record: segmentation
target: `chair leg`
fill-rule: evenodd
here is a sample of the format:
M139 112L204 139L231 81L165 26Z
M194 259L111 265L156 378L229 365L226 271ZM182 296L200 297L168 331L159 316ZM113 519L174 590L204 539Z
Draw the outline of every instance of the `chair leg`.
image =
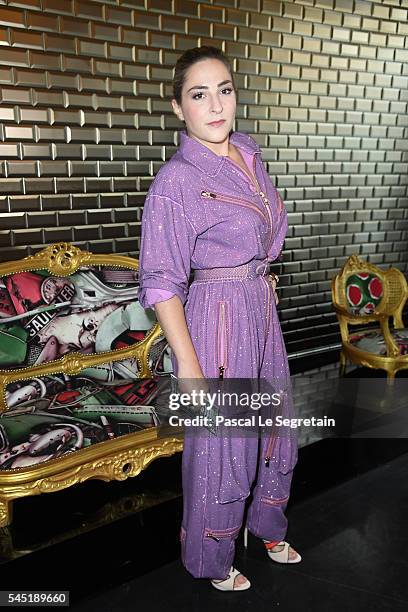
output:
M346 373L346 358L343 352L341 352L340 355L340 360L339 377L344 377Z
M387 385L388 385L392 386L394 383L396 372L397 371L387 371Z
M12 500L8 499L0 498L0 528L6 527L12 523L13 513L13 509Z

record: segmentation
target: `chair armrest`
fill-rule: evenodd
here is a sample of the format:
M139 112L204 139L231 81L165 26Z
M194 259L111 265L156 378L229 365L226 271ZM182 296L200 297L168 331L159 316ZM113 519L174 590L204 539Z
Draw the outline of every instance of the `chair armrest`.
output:
M341 334L343 342L348 342L348 336L349 336L347 323L350 322L363 323L373 321L379 321L381 329L387 349L387 357L397 357L401 354L398 346L393 338L389 328L389 315L375 311L369 315L354 315L339 305L333 305L335 311L339 317Z
M381 330L383 335L387 350L387 356L395 358L400 356L400 350L393 337L390 331L389 326L388 317L382 317L380 321Z

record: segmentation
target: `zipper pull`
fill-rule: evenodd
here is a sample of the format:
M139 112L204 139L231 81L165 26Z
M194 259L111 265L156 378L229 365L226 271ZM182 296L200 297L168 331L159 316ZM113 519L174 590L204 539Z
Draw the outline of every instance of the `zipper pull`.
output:
M201 196L209 198L211 198L215 199L216 198L216 194L213 193L208 191L201 191Z
M219 365L219 379L223 379L224 378L224 374L225 366L221 365L220 367Z
M270 457L268 456L266 457L265 458L265 467L269 467L270 459Z
M207 537L210 537L218 542L221 540L213 535L214 534L209 533L208 532Z

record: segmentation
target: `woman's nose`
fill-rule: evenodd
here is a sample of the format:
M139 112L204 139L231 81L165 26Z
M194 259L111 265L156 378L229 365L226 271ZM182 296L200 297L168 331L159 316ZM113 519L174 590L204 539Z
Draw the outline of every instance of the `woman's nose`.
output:
M211 108L213 112L217 112L219 114L221 111L222 113L223 108L221 100L218 96L214 96L212 100Z

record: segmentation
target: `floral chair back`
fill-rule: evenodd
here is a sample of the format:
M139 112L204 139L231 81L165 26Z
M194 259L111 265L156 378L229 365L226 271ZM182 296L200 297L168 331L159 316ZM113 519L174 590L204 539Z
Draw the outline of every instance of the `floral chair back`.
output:
M346 262L339 274L332 281L332 296L333 306L339 320L342 342L342 350L340 355L341 373L344 373L347 360L358 365L385 369L390 380L398 370L408 368L408 330L404 326L402 315L408 292L407 282L401 271L392 267L385 271L361 259L356 255L352 255ZM359 325L365 327L350 334L348 325ZM393 330L388 326L391 317L393 322ZM370 326L367 330L367 324L378 324Z

